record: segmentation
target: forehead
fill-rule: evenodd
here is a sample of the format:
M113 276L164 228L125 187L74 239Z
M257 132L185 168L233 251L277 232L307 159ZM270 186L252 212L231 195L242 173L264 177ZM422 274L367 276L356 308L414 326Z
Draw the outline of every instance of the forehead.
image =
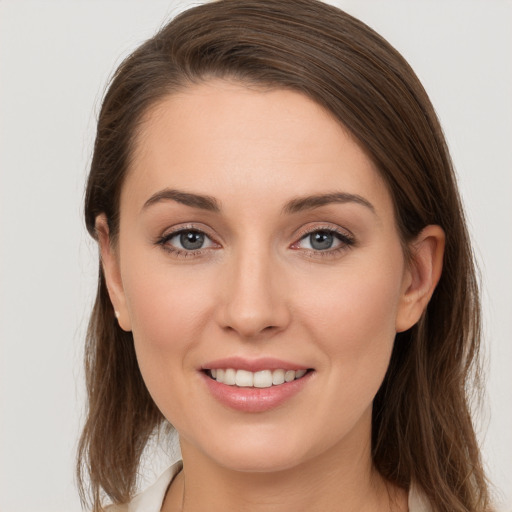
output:
M132 163L122 194L139 203L159 189L173 187L216 196L221 200L237 195L259 200L263 205L266 201L283 202L291 195L304 195L342 188L344 192L358 194L362 192L372 195L377 202L391 202L386 187L374 164L344 126L322 107L304 95L292 90L255 88L227 81L217 80L186 88L163 99L147 112L141 124L135 141Z

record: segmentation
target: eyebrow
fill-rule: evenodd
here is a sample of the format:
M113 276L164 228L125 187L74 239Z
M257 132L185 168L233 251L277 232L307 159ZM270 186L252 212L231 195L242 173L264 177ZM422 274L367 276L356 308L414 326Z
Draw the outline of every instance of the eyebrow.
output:
M329 204L336 203L346 204L347 203L355 203L363 206L371 210L375 214L376 212L374 206L366 199L359 195L341 192L333 192L335 193L320 194L296 198L288 202L283 208L283 213L287 214L291 214L324 206Z
M295 198L287 202L282 209L282 214L292 214L307 210L318 208L333 203L343 204L350 203L355 203L363 206L376 213L373 205L366 199L359 195L341 192L335 192L333 193L319 194ZM212 196L186 192L173 189L166 188L152 195L143 205L142 210L160 202L171 200L192 207L218 213L222 212L219 202Z
M221 211L220 205L216 199L210 196L197 194L166 188L152 195L143 205L142 210L146 209L152 205L163 201L167 201L171 200L191 207L218 213Z

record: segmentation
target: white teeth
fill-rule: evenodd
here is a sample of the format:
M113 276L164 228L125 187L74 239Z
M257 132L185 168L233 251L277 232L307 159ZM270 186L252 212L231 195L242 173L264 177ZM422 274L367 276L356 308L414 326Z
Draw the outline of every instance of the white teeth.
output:
M285 382L290 382L294 380L295 378L295 371L291 370L287 370L285 374Z
M253 373L248 371L242 370L237 370L236 373L235 382L237 386L242 387L253 387Z
M263 370L256 372L252 372L244 370L237 370L229 368L227 369L214 369L210 370L211 377L218 382L231 386L235 385L239 387L246 387L267 388L273 385L275 386L301 378L307 373L307 370L286 370L282 369L270 370Z
M233 369L226 369L225 371L223 383L229 385L235 385L236 381L236 371Z
M269 370L265 370L254 373L253 383L254 381L254 387L261 388L267 388L272 386L272 372Z
M275 385L283 384L285 381L285 370L279 369L274 371L272 374L272 384Z

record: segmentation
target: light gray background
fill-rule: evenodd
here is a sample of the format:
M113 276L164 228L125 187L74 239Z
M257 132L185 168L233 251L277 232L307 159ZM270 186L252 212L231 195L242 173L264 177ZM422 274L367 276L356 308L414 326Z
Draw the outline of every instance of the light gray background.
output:
M0 1L0 512L80 511L73 479L74 453L83 413L82 344L96 279L96 249L86 236L81 215L84 185L94 134L95 120L106 81L120 59L191 1ZM488 364L488 404L478 422L484 457L505 509L512 510L512 204L512 34L512 2L507 0L387 1L349 0L336 3L380 32L405 55L422 80L441 118L457 169L483 277L486 344ZM159 460L150 475L160 470L165 461Z

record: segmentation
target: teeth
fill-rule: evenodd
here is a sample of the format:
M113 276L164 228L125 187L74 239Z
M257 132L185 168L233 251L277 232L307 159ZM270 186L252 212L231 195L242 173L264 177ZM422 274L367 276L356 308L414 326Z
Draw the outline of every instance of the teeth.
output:
M277 369L279 370L275 370L272 374L272 384L275 385L279 385L284 383L285 381L285 370Z
M233 369L226 369L224 376L224 380L223 382L228 385L235 385L236 383L236 371Z
M253 373L248 371L242 370L237 370L236 373L235 380L235 384L240 387L252 387L253 385ZM223 382L223 380L219 380L218 376L217 379L218 382Z
M244 370L237 370L229 368L227 369L215 369L209 370L210 376L218 382L228 385L242 387L247 387L266 388L278 385L298 379L304 376L308 370L286 370L282 369L270 370L264 370L256 372L252 372Z
M294 380L295 378L295 371L291 370L287 370L285 374L285 382L290 382Z
M254 373L254 387L261 388L267 388L272 386L272 372L269 370L265 370Z

